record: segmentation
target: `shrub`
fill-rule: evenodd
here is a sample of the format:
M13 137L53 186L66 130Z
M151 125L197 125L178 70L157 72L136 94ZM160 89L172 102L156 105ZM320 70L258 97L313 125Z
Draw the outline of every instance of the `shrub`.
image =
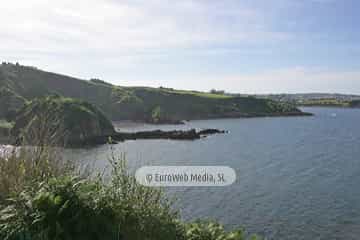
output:
M36 186L28 188L16 197L8 200L7 207L1 211L0 224L0 238L12 240L12 239L47 240L64 239L68 240L77 239L81 240L104 239L116 239L117 231L113 224L117 222L116 216L102 196L100 195L101 191L94 183L86 182L82 182L75 178L62 177L52 179L47 182L40 182Z
M162 119L164 116L162 115L164 115L163 111L160 106L155 107L152 111L151 116L151 121L154 123L159 123Z
M224 230L224 227L220 224L216 222L208 221L197 221L193 223L186 224L186 240L243 240L248 239L246 236L245 232L241 229L236 230L228 232ZM255 240L259 239L256 235L252 235L250 238L251 240Z

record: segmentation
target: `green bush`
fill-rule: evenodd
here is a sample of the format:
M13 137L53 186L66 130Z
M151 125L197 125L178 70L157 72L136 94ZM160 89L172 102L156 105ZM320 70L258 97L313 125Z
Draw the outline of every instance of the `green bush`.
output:
M63 177L44 182L39 183L35 186L27 189L17 196L8 200L8 205L0 212L0 236L4 239L27 239L32 240L39 239L65 239L69 240L76 239L117 239L114 225L117 221L116 216L107 203L99 194L102 191L95 191L97 186L88 182L82 182L77 179Z
M236 230L228 232L229 231L224 230L224 227L220 224L216 222L208 221L197 221L193 223L186 224L186 240L243 240L247 239L245 232L241 229ZM249 237L251 240L255 240L260 239L255 235L253 235Z
M155 107L152 111L151 116L151 120L153 123L157 123L161 121L164 116L162 115L164 115L163 111L160 106Z

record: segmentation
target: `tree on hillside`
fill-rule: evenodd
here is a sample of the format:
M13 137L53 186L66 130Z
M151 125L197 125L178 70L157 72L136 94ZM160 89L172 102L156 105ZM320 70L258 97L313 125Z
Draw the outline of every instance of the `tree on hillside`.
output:
M154 108L151 115L152 119L152 120L154 123L158 123L163 117L163 112L160 106L158 106Z
M210 92L212 94L225 94L225 92L226 91L222 90L211 89Z

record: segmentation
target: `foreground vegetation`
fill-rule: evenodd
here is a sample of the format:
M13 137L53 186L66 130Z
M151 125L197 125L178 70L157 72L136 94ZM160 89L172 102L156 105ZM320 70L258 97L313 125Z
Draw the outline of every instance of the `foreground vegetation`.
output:
M11 103L8 107L0 110L0 115L12 117L14 109L21 107L24 103L38 97L42 97L51 94L55 94L67 97L76 98L93 104L105 113L108 118L112 120L131 120L161 123L177 122L180 120L185 120L228 117L241 117L301 114L301 111L292 105L285 103L280 104L275 101L266 99L257 99L253 97L237 97L219 93L208 93L193 91L184 91L161 87L157 88L143 87L123 87L113 85L98 79L82 80L58 74L47 72L31 67L27 67L16 64L4 63L0 65L0 90L0 103L2 98Z
M166 198L161 189L146 187L138 184L133 176L127 171L124 156L116 157L112 153L109 162L112 168L111 176L95 175L88 171L80 171L76 164L66 161L60 157L59 148L41 147L23 147L9 150L0 155L0 239L9 240L90 240L170 240L241 240L251 238L242 230L226 231L219 223L206 221L198 221L190 223L181 222L178 211L173 209L171 199ZM257 240L256 236L250 237Z

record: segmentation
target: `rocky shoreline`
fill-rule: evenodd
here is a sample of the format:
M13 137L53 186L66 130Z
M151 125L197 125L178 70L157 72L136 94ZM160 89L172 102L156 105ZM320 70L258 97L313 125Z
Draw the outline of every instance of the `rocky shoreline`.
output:
M118 132L113 129L113 132L105 135L101 135L89 137L85 139L79 140L80 139L69 141L67 142L66 147L76 147L91 146L105 144L109 143L114 144L128 140L147 139L160 139L183 140L194 140L214 134L222 134L227 133L227 131L216 129L205 129L197 131L194 128L189 130L174 130L170 131L154 130L150 131L128 132ZM291 112L286 114L282 113L250 114L239 114L241 113L234 114L222 115L221 117L217 116L209 116L205 119L233 118L245 118L268 117L282 117L305 116L313 116L313 113L301 112ZM14 138L8 135L6 136L0 133L0 144L9 143L17 145L21 143L17 140L14 140ZM184 124L185 121L180 121L178 122L171 122L173 123L166 122L166 124ZM162 123L157 123L158 125L165 124L161 122Z
M184 119L180 120L159 120L158 122L154 122L150 120L146 119L141 119L131 120L134 122L151 124L156 125L183 125L190 121L196 120L200 120L223 119L227 119L232 118L236 119L241 118L247 118L270 117L300 117L313 116L314 114L307 112L297 111L294 111L290 112L284 112L262 113L252 113L234 112L230 112L218 114L209 114L205 116L201 117L191 116L186 116Z
M180 130L166 131L158 130L148 131L132 132L134 133L128 132L117 132L113 134L104 136L99 136L93 137L81 142L73 142L69 144L72 146L95 145L110 143L114 144L128 140L147 139L160 139L183 140L194 140L198 139L214 134L223 134L228 132L224 130L214 129L206 129L198 131L194 129L189 130Z
M105 144L109 143L114 144L128 140L147 139L160 139L183 140L194 140L214 134L220 134L227 133L227 131L216 129L209 129L197 130L193 129L187 130L174 130L170 131L156 130L149 131L129 132L118 132L113 129L112 131L109 131L103 135L97 135L81 139L77 138L70 140L66 143L66 147L76 147L91 146ZM266 117L280 117L303 116L313 116L313 114L304 112L290 112L285 114L283 113L249 114L244 114L236 113L219 116L207 116L206 120L207 119L230 118L243 118ZM22 144L17 140L16 140L8 134L5 135L0 133L0 143L11 143L17 145ZM183 124L185 121L180 121L178 122L166 122L166 124ZM159 125L164 124L163 122L160 122Z
M250 113L252 114L236 112L224 113L220 115L214 114L216 115L209 115L205 117L207 118L189 119L190 120L199 120L218 119L225 119L232 118L236 119L241 118L249 118L268 117L302 117L313 116L314 114L308 112L304 112L301 111L297 112L289 112L269 113Z

